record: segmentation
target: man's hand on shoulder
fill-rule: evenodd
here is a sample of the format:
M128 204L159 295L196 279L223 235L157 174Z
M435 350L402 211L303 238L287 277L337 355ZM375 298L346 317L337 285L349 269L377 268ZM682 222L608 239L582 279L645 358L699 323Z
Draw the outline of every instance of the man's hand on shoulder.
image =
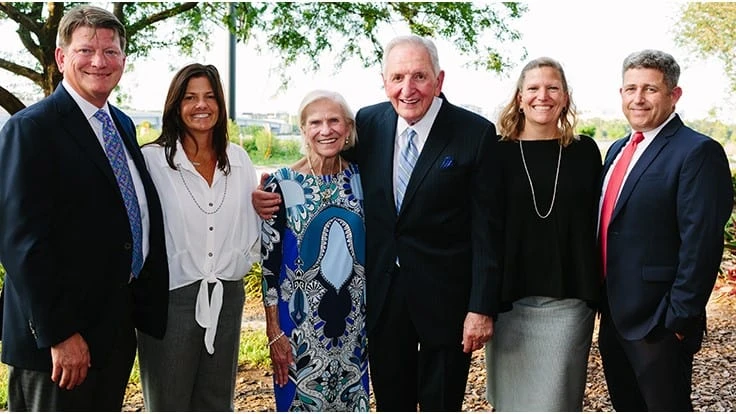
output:
M258 187L252 194L252 203L258 215L264 220L268 220L275 216L279 209L279 205L281 201L279 194L264 191L263 186L269 176L268 172L261 175L261 181Z

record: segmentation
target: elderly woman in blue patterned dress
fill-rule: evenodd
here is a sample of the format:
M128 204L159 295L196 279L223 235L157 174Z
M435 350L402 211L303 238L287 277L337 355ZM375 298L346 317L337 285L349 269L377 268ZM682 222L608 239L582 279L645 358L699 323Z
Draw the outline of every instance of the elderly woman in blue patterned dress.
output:
M317 90L307 94L300 106L299 117L306 155L292 166L275 171L264 184L264 190L281 194L280 214L262 224L262 241L264 302L270 351L274 374L277 411L369 411L365 320L365 234L361 180L357 166L342 159L340 152L354 145L356 138L354 116L342 96L334 92Z

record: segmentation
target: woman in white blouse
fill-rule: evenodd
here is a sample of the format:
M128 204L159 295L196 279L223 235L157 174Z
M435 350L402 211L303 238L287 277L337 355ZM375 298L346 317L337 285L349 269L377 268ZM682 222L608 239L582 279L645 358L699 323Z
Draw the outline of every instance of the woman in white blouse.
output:
M160 196L163 209L170 280L167 331L162 341L139 332L139 359L145 404L147 411L232 411L244 294L243 277L259 258L259 221L250 201L250 195L257 186L256 172L246 152L238 146L228 143L227 118L223 89L217 69L211 65L191 64L181 69L171 82L163 114L162 134L157 140L142 149L147 165Z

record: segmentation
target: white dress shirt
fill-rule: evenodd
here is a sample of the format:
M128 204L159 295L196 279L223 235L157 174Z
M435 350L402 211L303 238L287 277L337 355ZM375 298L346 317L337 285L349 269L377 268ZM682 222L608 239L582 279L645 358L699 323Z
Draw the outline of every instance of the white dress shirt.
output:
M211 355L214 351L214 341L223 295L222 280L235 281L242 279L254 263L260 259L260 220L251 204L251 195L257 185L256 173L248 154L240 147L228 143L227 152L231 168L230 174L226 176L217 167L210 187L204 177L199 174L186 156L180 142L178 142L174 162L180 169L175 170L168 165L163 147L156 145L143 146L142 151L162 203L170 278L169 289L173 290L196 282L200 283L195 315L197 323L205 329L205 346ZM211 283L215 284L210 301L207 286Z
M431 105L426 114L417 122L413 125L409 125L407 121L399 116L397 122L396 136L394 142L393 171L394 195L397 199L396 188L396 184L398 181L398 169L401 150L405 147L408 137L405 130L410 127L415 130L416 135L414 142L416 146L419 157L427 139L433 124L441 107L443 100L438 97L434 97Z
M134 185L141 215L142 237L142 251L144 263L150 249L149 237L150 229L150 221L145 190L139 173L130 153L125 145L123 145L132 180ZM98 108L80 96L65 79L61 83L65 89L80 108L95 134L104 153L105 149L103 134L103 125L94 115L99 109L103 109L110 117L113 121L113 125L117 128L111 115L107 102L103 108ZM122 134L118 133L122 139Z

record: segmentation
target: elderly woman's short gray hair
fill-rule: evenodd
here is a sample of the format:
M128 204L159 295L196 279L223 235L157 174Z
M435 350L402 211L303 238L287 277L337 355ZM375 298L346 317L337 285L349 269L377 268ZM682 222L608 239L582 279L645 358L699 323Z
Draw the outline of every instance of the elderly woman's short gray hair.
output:
M308 93L303 99L299 107L298 113L300 125L303 128L306 121L306 109L314 102L322 100L328 100L337 104L341 107L344 117L350 128L350 132L347 138L347 142L343 149L347 149L353 147L357 141L357 135L355 121L355 116L342 95L336 92L327 90L315 90Z

